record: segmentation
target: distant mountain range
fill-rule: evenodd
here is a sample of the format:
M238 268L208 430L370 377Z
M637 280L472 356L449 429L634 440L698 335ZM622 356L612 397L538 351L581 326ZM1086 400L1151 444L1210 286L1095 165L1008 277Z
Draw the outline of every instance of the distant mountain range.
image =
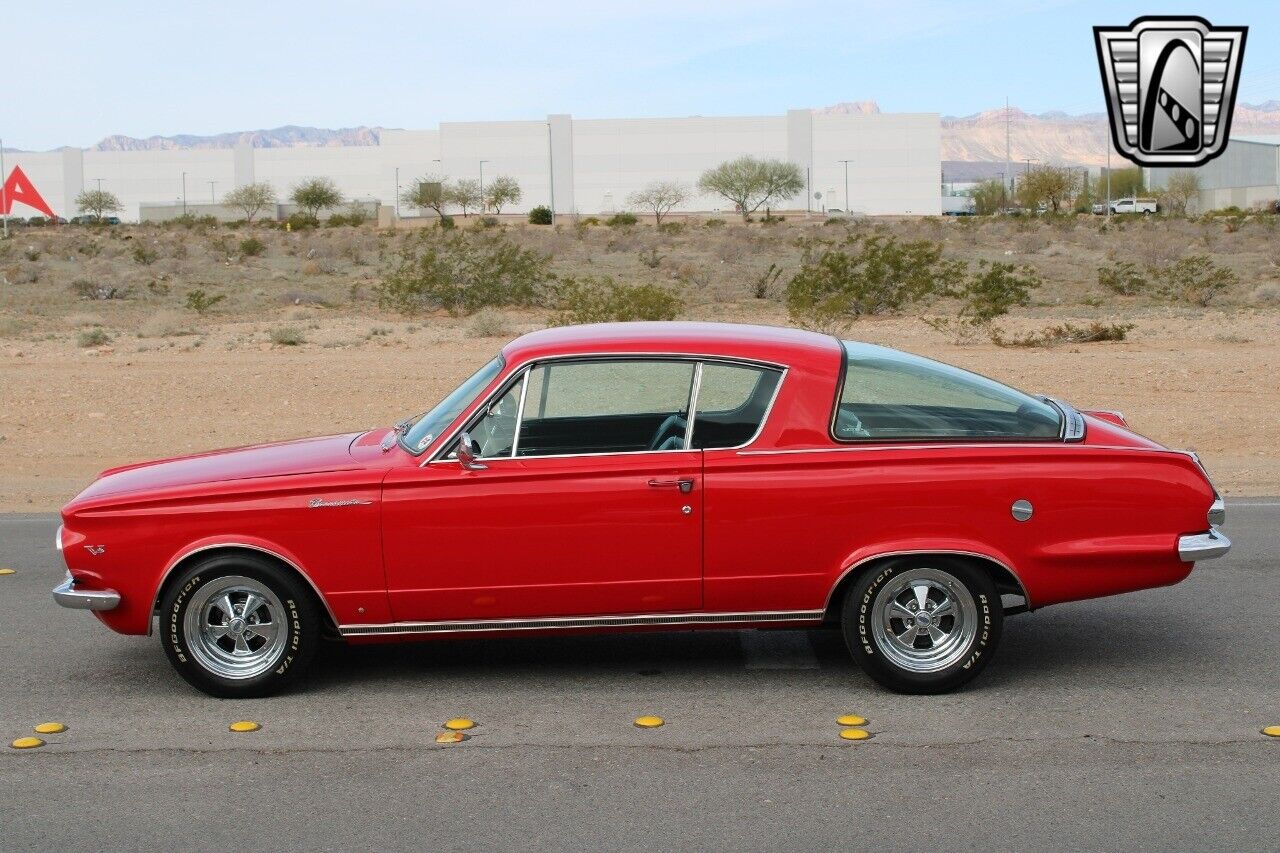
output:
M1109 138L1105 113L1070 115L1057 111L1030 115L1014 107L1007 112L1010 131L1010 159L1016 163L1030 159L1042 163L1100 166L1106 162L1106 148ZM256 148L358 146L379 144L383 128L365 126L329 129L291 125L267 130L241 131L207 136L185 135L148 137L143 139L120 135L107 136L90 149L100 151L124 151L231 148L244 140ZM1006 110L1002 107L963 117L942 116L942 160L954 163L1003 163L1005 159ZM1280 100L1271 100L1257 105L1237 104L1232 130L1233 134L1280 134ZM827 114L873 114L881 111L875 101L842 102L816 111Z

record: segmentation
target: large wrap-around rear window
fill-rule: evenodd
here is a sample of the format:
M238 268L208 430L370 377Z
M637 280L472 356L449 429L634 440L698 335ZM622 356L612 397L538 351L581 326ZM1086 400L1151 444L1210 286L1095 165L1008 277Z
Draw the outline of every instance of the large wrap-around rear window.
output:
M1061 414L1051 404L984 377L925 358L874 345L845 341L846 369L834 417L833 436L840 441L878 440L1019 439L1055 439L1061 436Z

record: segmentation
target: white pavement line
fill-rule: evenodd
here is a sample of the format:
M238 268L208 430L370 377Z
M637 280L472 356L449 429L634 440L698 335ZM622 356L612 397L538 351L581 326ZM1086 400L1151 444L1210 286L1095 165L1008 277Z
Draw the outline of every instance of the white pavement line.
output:
M781 631L770 631L748 630L737 633L745 659L745 667L749 670L806 670L819 668L819 663L809 639L809 633L803 630Z
M1247 503L1239 502L1234 502L1227 505L1231 508L1236 509L1255 507L1280 507L1280 502L1251 502Z

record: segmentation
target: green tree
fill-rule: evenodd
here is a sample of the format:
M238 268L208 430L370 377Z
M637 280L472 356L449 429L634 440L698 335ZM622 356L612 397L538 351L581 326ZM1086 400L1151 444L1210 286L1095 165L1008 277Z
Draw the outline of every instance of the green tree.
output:
M290 200L310 217L318 218L319 211L339 206L343 201L343 196L334 183L328 178L311 178L293 187Z
M804 188L804 178L798 166L788 162L744 156L724 163L703 173L698 186L705 192L718 195L735 204L745 221L759 208L764 207L768 210L777 203L794 196Z
M446 214L444 209L450 202L448 194L448 187L443 179L433 176L424 176L416 181L411 187L402 193L401 199L403 203L420 211L431 210L435 211L438 216L443 219Z
M100 190L84 190L76 197L75 202L78 209L94 216L96 220L101 221L106 214L120 212L122 206L117 196L108 191Z
M277 199L276 192L270 183L252 183L237 187L224 195L223 205L237 209L244 213L247 222L252 223L254 217L270 206L275 204Z
M1111 170L1110 191L1110 197L1113 201L1118 198L1141 196L1145 190L1143 178L1143 169L1135 167ZM1105 169L1095 183L1094 193L1097 197L1105 199L1107 195L1107 179L1106 170Z
M1024 173L1018 183L1018 196L1020 204L1033 210L1042 204L1052 207L1053 212L1059 212L1061 205L1073 195L1077 183L1078 173L1071 169L1063 167L1043 166Z
M673 208L687 201L691 194L688 185L675 181L655 181L640 190L628 195L627 202L629 206L652 211L655 216L656 224L660 225L663 216L670 212Z
M1006 197L1003 181L999 179L989 179L978 184L971 193L977 215L992 215L999 212L1004 205Z
M518 204L522 197L522 191L516 179L506 175L499 175L485 188L484 199L484 204L500 215L502 206L510 204Z
M446 196L448 203L460 207L465 218L468 214L468 210L480 207L483 203L483 197L480 186L479 181L475 179L461 179L455 183L447 185Z

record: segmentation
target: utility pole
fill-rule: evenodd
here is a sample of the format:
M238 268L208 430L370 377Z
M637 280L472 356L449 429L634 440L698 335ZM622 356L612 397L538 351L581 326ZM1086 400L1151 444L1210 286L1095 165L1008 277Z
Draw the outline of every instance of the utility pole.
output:
M216 181L209 181L211 189L211 203L216 204L216 192L215 194Z
M851 161L847 159L839 161L844 164L844 196L845 214L851 214L851 211L849 202L848 179L848 165Z
M1111 144L1109 139L1106 143L1107 152L1106 179L1106 207L1105 214L1108 225L1111 217Z
M187 202L186 179L187 174L185 171L181 173L182 185L182 214L185 218L187 214Z
M1006 108L1005 112L1006 124L1006 167L1005 172L1008 181L1012 181L1013 173L1011 169L1011 132L1010 109L1008 96L1006 96ZM1006 187L1011 195L1012 191L1012 186Z
M399 169L398 165L395 169L395 200L394 204L395 210L395 216L397 220L400 218L400 190Z
M3 142L0 138L0 213L2 213L3 231L3 238L8 240L9 234L8 224L9 212L9 203L7 195L7 175L4 167Z
M483 166L488 161L483 159L479 161L479 175L482 212L487 212L487 205L484 198Z
M552 223L554 226L556 213L555 206L554 183L554 163L553 148L552 127L549 121L547 123L548 131L548 156L549 178L549 189L550 207L552 218Z

